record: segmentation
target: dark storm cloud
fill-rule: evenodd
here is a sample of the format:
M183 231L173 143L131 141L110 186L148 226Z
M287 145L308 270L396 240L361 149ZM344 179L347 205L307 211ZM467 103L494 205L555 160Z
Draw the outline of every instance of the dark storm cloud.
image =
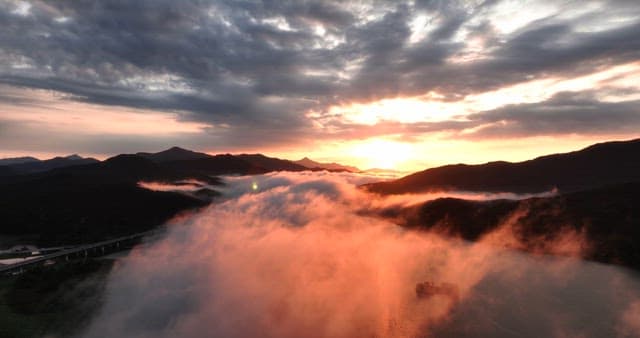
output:
M640 100L617 102L603 102L594 98L592 92L561 92L546 101L538 103L510 105L497 109L472 115L470 119L474 125L482 128L468 135L471 137L513 137L562 134L607 134L637 132L640 127Z
M505 68L512 71L547 72L561 72L563 68L570 72L574 69L582 66L609 65L615 62L619 63L638 60L640 53L640 37L637 33L640 29L640 20L624 27L595 33L577 33L572 30L571 23L545 23L539 27L522 32L509 41L509 44L498 50L495 54L494 64L504 64Z
M44 88L71 94L70 99L100 104L182 112L180 118L214 124L227 124L242 131L259 125L268 132L243 136L246 144L283 144L293 140L283 133L297 136L315 133L312 122L303 114L310 109L323 112L330 104L438 92L450 100L537 78L583 74L640 58L640 15L621 26L588 31L575 28L591 16L607 13L640 13L640 6L635 2L605 2L598 11L567 18L555 15L537 20L509 34L499 36L490 15L499 1L418 1L414 3L378 2L350 3L335 1L147 1L31 1L27 3L12 1L0 3L0 82L27 88ZM457 36L465 26L470 36L484 40L483 56L464 63L452 62L453 57L466 53L470 42ZM422 40L410 44L412 20L419 14L427 15L433 28ZM581 2L566 2L563 7L566 12L579 7Z
M423 93L429 90L435 90L456 99L465 95L497 89L504 86L537 78L552 76L576 76L590 73L595 70L640 59L640 22L628 26L610 31L578 34L572 31L569 25L551 23L517 33L510 40L497 44L487 59L460 65L450 64L425 67L423 62L421 71L404 74L407 92L415 94Z

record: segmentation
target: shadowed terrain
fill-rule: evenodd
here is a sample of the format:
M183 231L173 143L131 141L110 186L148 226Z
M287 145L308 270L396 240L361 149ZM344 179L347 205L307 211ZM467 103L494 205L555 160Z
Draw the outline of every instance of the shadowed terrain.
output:
M6 176L0 180L0 207L3 219L0 229L0 234L36 238L39 245L73 244L104 239L148 230L163 223L181 211L206 205L219 192L205 187L192 195L173 192L151 191L138 186L139 181L176 182L182 180L194 179L213 187L222 183L214 176L234 174L247 175L283 170L300 171L308 169L292 162L259 155L208 155L175 147L158 153L140 153L133 155L118 155L101 162L67 166L37 173ZM13 170L11 166L0 167Z
M586 242L582 243L580 238L567 238L568 245L582 245L586 258L600 262L618 264L640 269L640 182L636 182L565 194L553 197L533 198L521 200L501 200L475 201L452 198L442 198L405 208L390 208L379 212L382 216L393 219L399 224L405 227L435 231L446 235L472 241L476 241L504 226L508 227L517 240L516 248L538 253L567 254L562 252L550 252L545 244L568 235L584 236ZM508 246L512 243L501 243Z
M544 156L528 161L513 163L500 161L477 165L455 164L424 170L392 181L369 184L364 187L369 191L382 194L400 194L447 190L529 193L548 191L555 188L563 192L580 190L613 184L640 181L640 139L630 141L610 142L596 144L579 151Z
M107 277L113 266L114 260L91 260L59 265L51 268L34 270L26 274L0 280L0 337L40 337L54 335L68 337L78 333L90 321L102 304Z
M6 176L18 174L29 174L48 171L53 169L86 164L98 163L99 161L93 158L84 158L77 155L72 155L64 157L57 157L42 161L32 157L24 157L0 160L0 176Z

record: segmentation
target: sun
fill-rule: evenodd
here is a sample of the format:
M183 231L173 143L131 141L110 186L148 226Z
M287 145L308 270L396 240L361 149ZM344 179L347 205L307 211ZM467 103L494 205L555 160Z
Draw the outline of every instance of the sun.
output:
M401 169L402 164L412 159L412 146L411 144L388 140L380 139L375 140L371 140L361 143L355 145L350 153L354 156L361 159L363 166L368 169L372 168L385 169Z

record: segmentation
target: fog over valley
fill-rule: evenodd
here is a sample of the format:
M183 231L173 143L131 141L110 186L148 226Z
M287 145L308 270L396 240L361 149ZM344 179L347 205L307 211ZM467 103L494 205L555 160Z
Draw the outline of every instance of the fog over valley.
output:
M582 260L579 246L563 258L530 254L502 247L504 236L489 236L475 243L443 237L436 233L405 230L386 220L368 215L365 211L404 202L372 196L356 187L373 179L357 174L276 173L258 176L227 178L223 201L170 221L164 238L134 250L116 263L107 280L103 305L82 335L86 337L118 336L137 337L246 337L253 336L276 337L409 337L434 335L440 337L499 337L634 336L640 334L635 321L640 310L640 276L637 272ZM416 285L425 281L455 286L456 295L442 294L421 298L416 292Z
M0 0L0 338L495 338L640 338L640 0L65 0Z

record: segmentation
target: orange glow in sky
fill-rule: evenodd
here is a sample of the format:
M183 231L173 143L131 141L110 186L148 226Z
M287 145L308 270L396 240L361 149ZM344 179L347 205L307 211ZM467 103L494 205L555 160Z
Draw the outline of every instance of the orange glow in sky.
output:
M603 135L568 135L561 138L540 136L521 139L473 140L455 139L445 133L428 133L405 139L402 134L389 134L397 131L389 130L376 135L332 140L308 141L283 147L247 149L221 149L219 144L210 150L205 147L196 150L215 154L221 152L254 152L294 160L307 156L320 162L337 162L365 169L374 168L409 172L452 163L482 163L494 160L519 161L550 153L570 151L601 141ZM512 104L541 102L562 91L581 91L589 88L610 85L636 89L640 88L635 80L640 74L640 63L632 62L572 79L557 79L549 78L525 82L491 91L470 95L457 101L445 101L441 95L431 92L421 96L388 98L366 102L337 105L329 108L329 120L378 129L378 123L393 122L408 125L413 123L464 120L471 114ZM176 113L158 112L111 106L107 107L69 100L57 93L43 90L32 90L29 95L39 103L28 107L8 104L3 105L3 121L19 121L34 128L41 127L53 134L142 136L177 135L201 135L210 124L181 120ZM66 154L46 151L25 152L20 150L2 149L0 157L13 157L29 155L45 158ZM603 101L615 102L621 100L638 99L637 90L598 97ZM107 153L88 153L80 151L69 151L102 159L115 155ZM320 117L308 114L321 132L326 127ZM607 139L630 139L637 135L612 135ZM131 151L146 151L150 149L131 149Z
M364 170L376 168L409 173L443 165L460 163L477 164L500 160L515 162L528 160L536 157L550 154L574 151L602 141L603 139L614 140L622 140L634 137L628 135L586 136L571 135L560 138L551 136L534 137L518 139L475 140L451 139L432 137L426 137L411 143L382 138L325 143L320 142L305 149L296 148L259 150L268 155L294 160L298 160L305 156L320 162L337 162L347 165L352 165Z
M593 73L570 79L556 78L535 79L494 90L467 96L457 101L446 101L442 95L432 92L421 96L386 98L369 102L362 102L338 105L329 108L329 115L337 117L347 122L371 126L383 121L393 121L403 123L432 122L453 119L462 119L465 115L498 108L506 105L541 102L562 91L582 91L607 85L616 85L636 89L622 97L610 94L598 98L604 101L614 101L634 99L638 99L637 90L640 90L637 80L640 75L640 62L631 62Z
M374 125L381 121L395 121L403 123L412 123L430 121L442 121L468 112L468 108L458 103L454 103L439 101L442 97L436 94L431 93L425 96L415 97L391 98L365 103L356 103L345 105L335 106L329 109L330 114L344 117L346 121L359 124L368 125Z
M362 162L363 169L377 168L382 169L400 169L401 165L411 160L413 156L413 147L411 144L381 139L375 139L369 141L355 144L349 147L346 152L355 158L359 158Z

